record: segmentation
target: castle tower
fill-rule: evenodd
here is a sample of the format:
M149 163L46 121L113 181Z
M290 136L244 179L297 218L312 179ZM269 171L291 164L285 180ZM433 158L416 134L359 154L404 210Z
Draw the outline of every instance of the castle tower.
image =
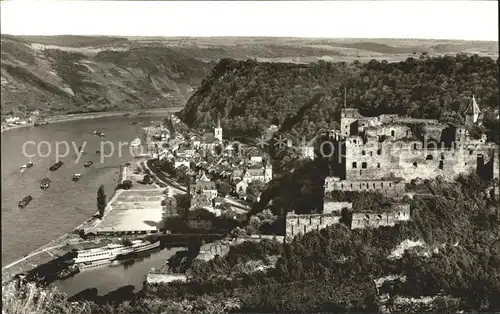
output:
M214 137L220 141L221 144L222 142L222 130L220 122L220 118L218 116L217 121L217 126L214 130Z
M477 123L480 112L481 112L477 103L475 99L474 94L466 110L465 111L465 123L467 126L471 126Z

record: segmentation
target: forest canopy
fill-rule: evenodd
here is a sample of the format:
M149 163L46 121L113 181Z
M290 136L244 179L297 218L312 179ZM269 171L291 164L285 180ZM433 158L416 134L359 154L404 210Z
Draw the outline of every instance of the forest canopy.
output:
M333 63L321 61L310 64L263 63L252 60L240 61L225 59L220 61L180 113L181 117L188 125L199 128L210 128L214 126L216 116L220 114L222 125L229 136L257 135L271 124L283 124L287 119L293 123L293 130L312 135L321 129L337 127L339 112L344 105L344 88L347 92L346 101L348 107L359 108L361 113L367 116L392 113L418 118L438 119L443 122L463 123L463 114L473 93L485 117L486 132L491 136L498 132L498 121L494 112L498 105L498 70L499 60L475 55L459 54L452 56L409 58L405 61L392 63L374 60L367 63L355 61L351 63L341 62Z

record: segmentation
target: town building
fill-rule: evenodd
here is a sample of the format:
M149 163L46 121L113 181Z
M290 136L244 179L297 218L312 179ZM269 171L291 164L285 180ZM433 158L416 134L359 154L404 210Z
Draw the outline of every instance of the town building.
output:
M188 212L188 216L186 222L186 223L190 229L197 230L203 230L207 231L212 229L212 223L215 218L214 214L204 209L196 209Z
M199 194L203 194L207 196L211 202L212 199L217 197L218 194L215 182L209 180L205 173L204 172L200 179L198 179L196 183L192 184L191 185L191 193L192 195Z
M217 125L214 129L214 133L206 132L201 137L195 136L192 140L192 145L194 149L198 149L198 148L206 150L211 150L215 149L215 147L223 144L223 130L220 124L220 120L218 118Z
M20 118L16 116L12 116L14 117L8 117L4 120L8 123L14 123L20 120Z

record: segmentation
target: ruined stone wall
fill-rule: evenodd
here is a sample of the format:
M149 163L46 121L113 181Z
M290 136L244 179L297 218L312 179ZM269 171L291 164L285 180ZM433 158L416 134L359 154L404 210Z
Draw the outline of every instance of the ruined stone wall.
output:
M373 228L377 228L383 226L394 226L398 223L410 220L410 204L397 204L392 206L391 211L381 213L365 212L354 212L352 218L351 229Z
M357 122L360 118L364 118L359 114L359 112L357 109L347 108L341 110L341 134L344 136L349 136L351 133L352 124Z
M324 214L340 213L344 207L345 208L352 209L352 203L350 202L343 202L329 201L325 201L324 203L323 210L323 214Z
M288 214L286 218L286 237L292 238L298 235L303 234L310 232L314 230L320 230L337 223L339 223L341 217L339 215L329 214L320 214L302 215Z
M440 141L443 130L447 127L446 125L438 124L424 124L422 127L423 136L427 136L429 138L434 139Z
M377 192L391 196L402 196L405 192L405 186L406 182L403 180L399 181L381 180L346 180L338 181L327 178L325 180L325 192L334 191L356 191Z
M396 140L411 136L412 134L411 128L409 126L405 125L389 124L391 125L382 125L375 128L370 128L366 130L366 135L375 137L382 136L391 137Z
M415 178L433 178L440 175L447 179L453 179L461 173L477 172L478 162L478 157L483 156L486 163L490 161L494 150L493 146L476 141L457 142L457 148L424 148L424 143L419 141L400 141L379 143L369 139L365 144L360 137L349 137L346 142L345 161L346 172L345 180L374 180L388 175L403 178L408 181Z

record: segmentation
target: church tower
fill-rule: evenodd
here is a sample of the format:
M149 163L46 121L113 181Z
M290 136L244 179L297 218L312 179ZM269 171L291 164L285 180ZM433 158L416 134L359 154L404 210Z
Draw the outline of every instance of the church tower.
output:
M220 119L221 118L217 117L217 126L214 130L214 137L219 140L222 145L222 129L220 123Z
M471 126L477 123L480 113L481 112L477 103L475 99L474 94L466 110L465 111L465 123L467 126Z
M269 161L268 163L265 164L264 173L264 182L266 183L272 180L273 178L273 171L272 166Z

